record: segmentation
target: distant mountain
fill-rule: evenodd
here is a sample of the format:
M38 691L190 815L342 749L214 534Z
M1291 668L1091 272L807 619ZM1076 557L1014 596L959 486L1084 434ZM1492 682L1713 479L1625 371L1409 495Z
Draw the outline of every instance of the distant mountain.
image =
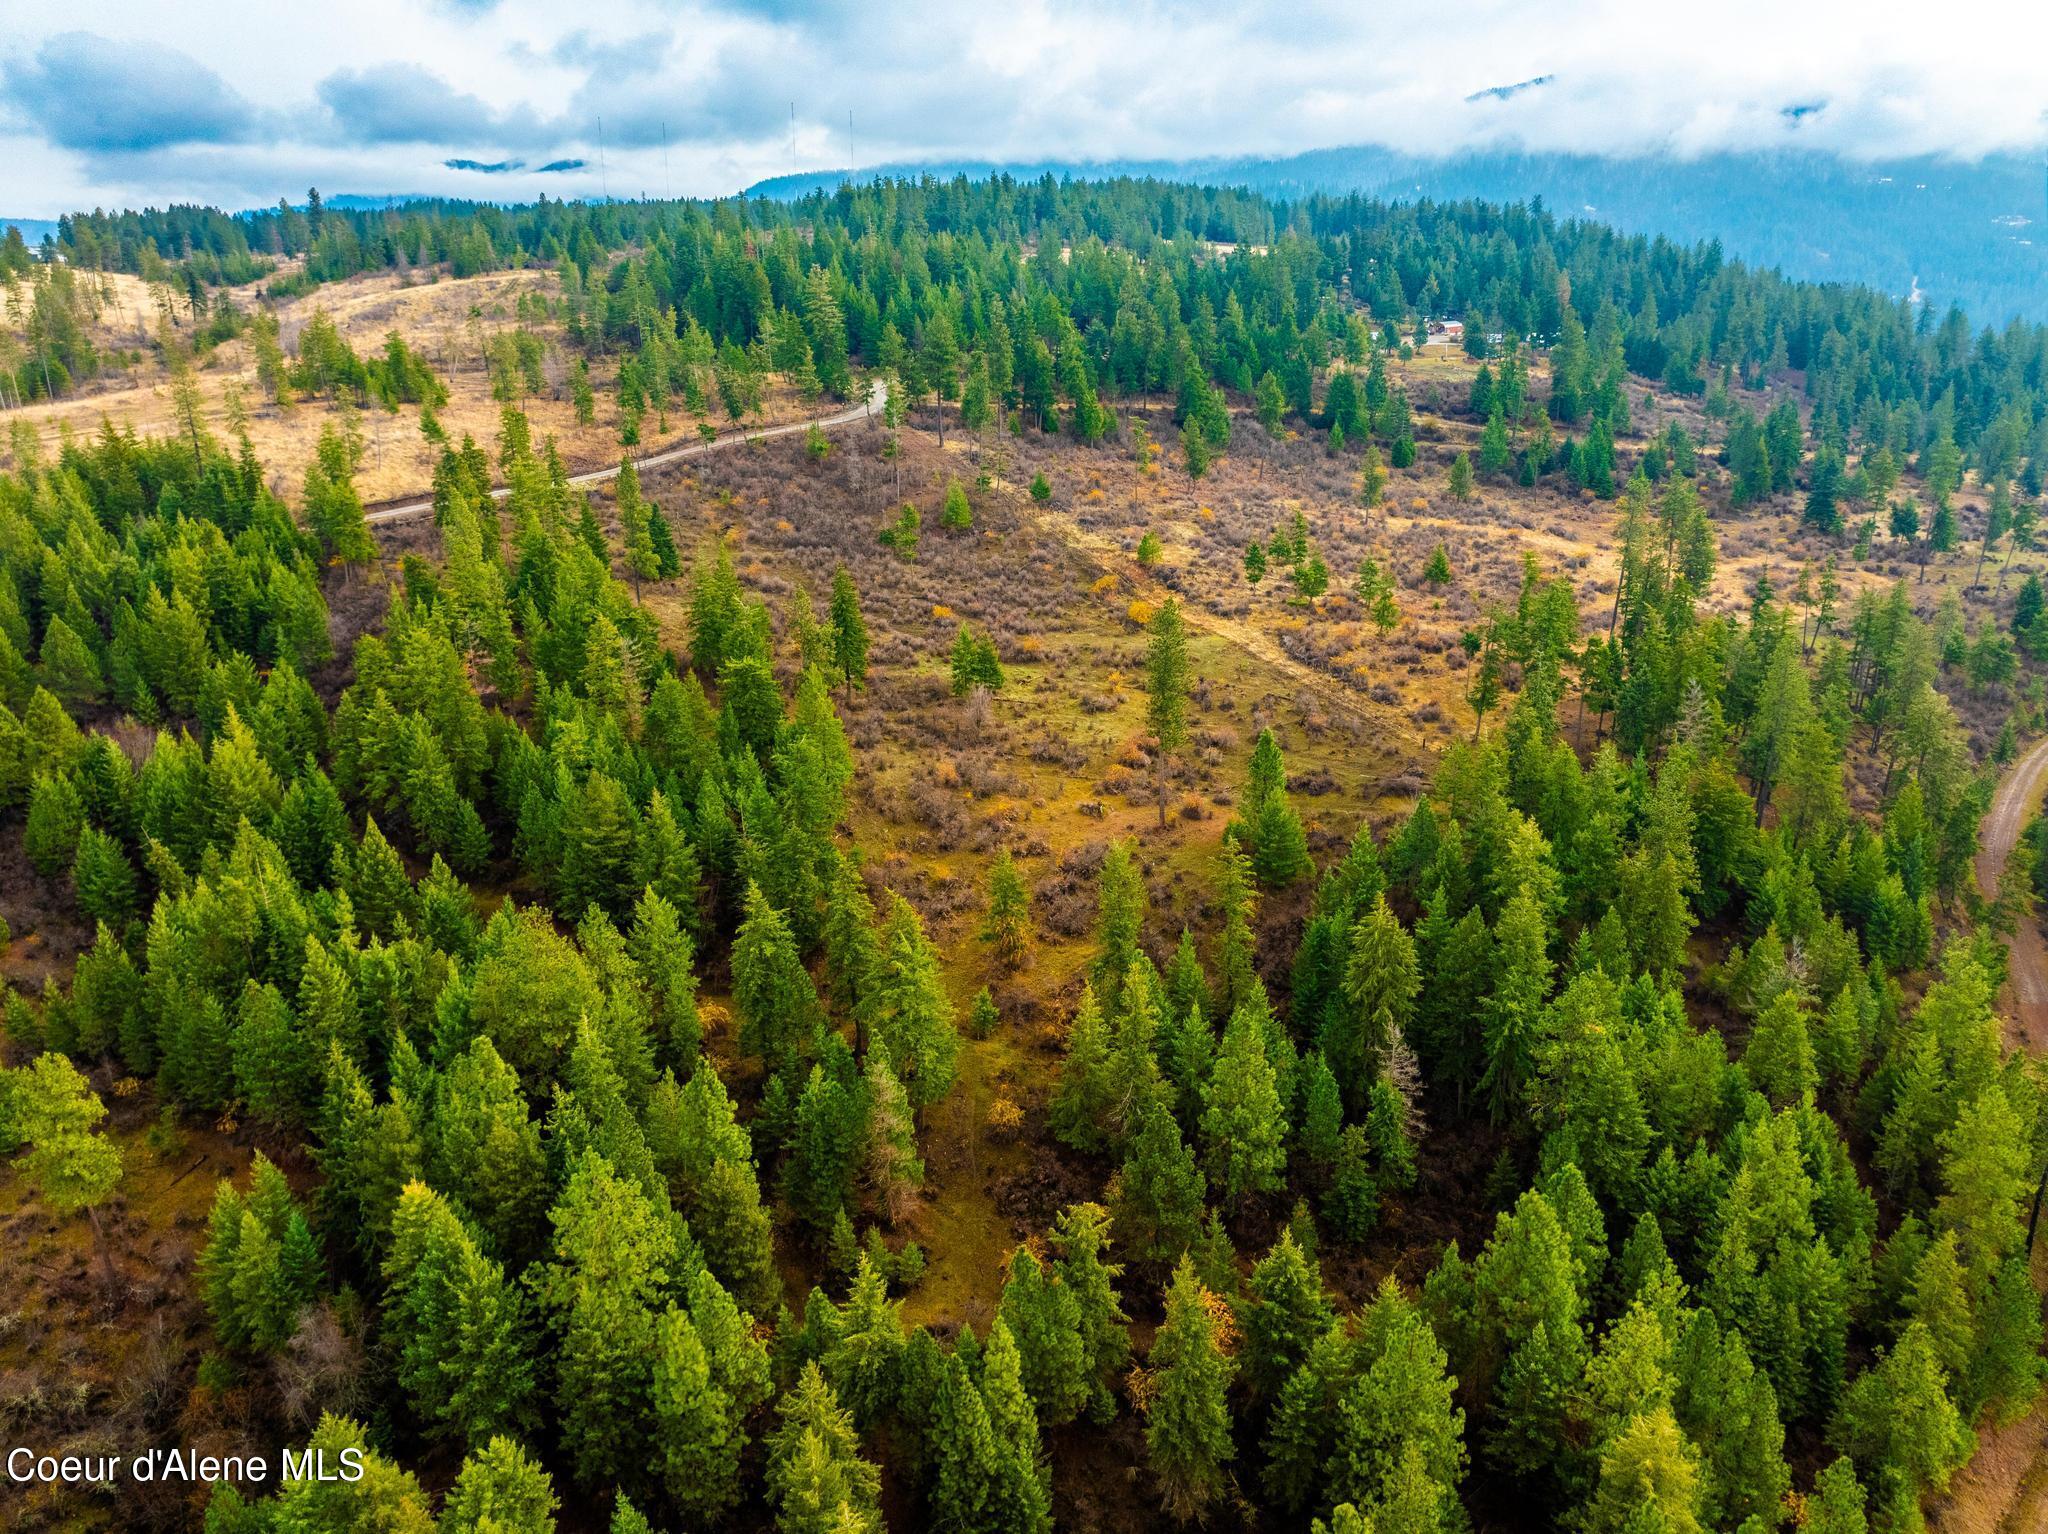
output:
M1813 153L1712 154L1693 159L1487 152L1432 158L1363 145L1274 158L997 164L982 163L902 164L863 169L860 176L1006 172L1019 178L1126 175L1238 185L1279 197L1356 192L1391 200L1541 201L1560 217L1587 217L1635 233L1660 234L1688 242L1718 238L1729 255L1803 279L1862 283L1902 298L1916 291L1938 307L1959 302L1977 323L1999 325L2014 316L2048 321L2048 178L2040 161L2015 153L1966 162L1929 158L1861 163ZM773 178L749 189L751 195L791 198L841 183L844 171Z

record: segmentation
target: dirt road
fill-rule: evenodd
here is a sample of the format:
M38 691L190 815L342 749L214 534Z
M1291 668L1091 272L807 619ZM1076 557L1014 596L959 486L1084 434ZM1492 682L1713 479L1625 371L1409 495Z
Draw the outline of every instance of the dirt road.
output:
M866 402L854 404L839 412L810 421L794 422L747 432L734 432L714 440L670 448L632 461L640 472L723 449L751 439L770 439L807 431L813 426L828 430L866 420L887 401L886 383L877 379ZM432 512L433 504L431 496L381 506L366 513L365 520L372 524L385 523ZM617 465L569 476L568 484L573 488L584 488L616 479L620 471ZM494 500L507 498L510 489L500 487L492 491Z
M1999 877L2022 831L2040 804L2048 778L2048 739L2041 740L2015 763L2002 780L1983 823L1976 873L1980 889L1987 899L1996 894ZM2012 1043L2038 1053L2048 1051L2048 949L2036 921L2024 920L2010 945L2008 1013Z

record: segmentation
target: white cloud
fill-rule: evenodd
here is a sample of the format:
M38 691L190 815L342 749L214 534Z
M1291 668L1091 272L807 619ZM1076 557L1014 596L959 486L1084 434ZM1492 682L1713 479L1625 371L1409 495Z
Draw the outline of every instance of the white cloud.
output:
M1955 0L1935 18L1907 0L1727 0L1709 7L1654 7L1627 0L1249 4L1027 0L971 9L932 0L590 0L567 11L554 0L332 0L324 6L279 6L272 0L81 0L0 20L0 132L15 135L3 211L29 215L91 204L197 197L245 206L318 181L328 191L428 191L497 196L729 192L765 174L843 164L850 110L860 160L1185 158L1377 143L1417 153L1506 144L1541 150L1693 153L1794 143L1866 158L1936 153L1968 156L2041 143L2048 100L2048 7L2023 12L2004 0ZM109 111L110 132L51 106L66 63L82 60L130 79L171 81L185 112ZM588 159L580 175L482 177L446 168L446 159ZM1504 100L1470 95L1538 76L1552 79Z

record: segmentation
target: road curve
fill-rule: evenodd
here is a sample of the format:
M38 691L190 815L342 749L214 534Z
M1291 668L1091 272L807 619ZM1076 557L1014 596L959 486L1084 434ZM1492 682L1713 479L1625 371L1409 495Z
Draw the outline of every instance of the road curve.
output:
M1982 825L1976 875L1980 890L1988 900L1996 896L1999 878L2024 828L2040 804L2048 778L2048 739L2041 740L2013 764L1999 784ZM2012 1041L2035 1052L2048 1052L2048 949L2036 920L2023 918L2010 946L2008 991Z
M828 430L866 420L887 401L886 383L876 379L866 400L829 416L726 435L707 443L701 442L670 448L632 461L636 470L643 471L720 450L750 439L769 439L807 431L813 426ZM384 505L365 513L365 522L372 524L386 523L432 512L433 502L430 496ZM620 471L618 465L572 475L567 482L573 489L592 486L616 479ZM504 500L510 495L509 487L499 486L490 492L494 500Z

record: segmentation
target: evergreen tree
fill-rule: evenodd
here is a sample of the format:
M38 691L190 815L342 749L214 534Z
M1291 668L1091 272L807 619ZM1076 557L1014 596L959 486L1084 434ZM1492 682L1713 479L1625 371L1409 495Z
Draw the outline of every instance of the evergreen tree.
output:
M495 1437L467 1457L448 1495L436 1528L448 1534L553 1534L559 1503L546 1470L510 1437Z
M786 919L763 895L757 884L747 887L744 918L732 945L733 1001L739 1017L741 1047L761 1056L777 1073L789 1069L813 1044L818 1028L817 994L804 968Z
M1317 1340L1327 1332L1334 1317L1318 1267L1285 1228L1271 1251L1253 1267L1249 1282L1250 1304L1243 1312L1246 1378L1255 1397L1271 1400L1305 1362Z
M446 1201L417 1181L402 1191L393 1216L393 1236L383 1269L389 1292L383 1320L397 1360L397 1376L414 1411L434 1427L476 1446L530 1424L534 1369L526 1350L527 1319L522 1295L506 1278L501 1266L482 1252Z
M1099 874L1096 928L1097 954L1092 970L1094 990L1112 1014L1122 1010L1123 984L1137 955L1146 911L1145 889L1127 842L1112 842L1104 855Z
M1198 1281L1191 1259L1182 1256L1165 1299L1165 1317L1148 1360L1154 1375L1146 1418L1146 1441L1151 1465L1159 1481L1164 1507L1179 1522L1200 1518L1223 1492L1227 1468L1234 1455L1227 1391L1237 1366L1218 1346L1212 1296Z
M1207 1185L1170 1112L1156 1103L1149 1105L1139 1120L1120 1175L1115 1219L1120 1239L1139 1260L1168 1262L1183 1254L1198 1235Z
M1068 1030L1065 1055L1048 1110L1048 1123L1056 1138L1080 1151L1101 1150L1106 1144L1113 1089L1110 1077L1110 1035L1092 985L1084 983L1081 999Z
M1157 793L1160 827L1166 825L1168 761L1172 755L1185 749L1188 742L1187 713L1189 666L1184 627L1178 601L1169 595L1153 618L1147 660L1148 723L1156 743L1159 778Z
M740 1456L747 1441L739 1423L744 1409L713 1377L710 1358L693 1319L685 1310L671 1305L655 1323L652 1380L653 1434L661 1479L671 1501L696 1525L713 1521L739 1499Z
M872 1037L887 1046L889 1061L898 1062L912 1110L921 1110L943 1099L952 1087L959 1042L951 1005L941 977L937 951L925 934L921 919L907 901L892 894L890 911L883 927L874 1010L868 1024Z
M1885 1504L1909 1504L1928 1493L1945 1490L1954 1471L1967 1461L1975 1446L1975 1437L1953 1406L1931 1332L1917 1320L1908 1326L1895 1346L1851 1385L1830 1427L1830 1442L1851 1457Z
M791 1155L783 1170L783 1189L792 1206L815 1234L828 1231L851 1197L865 1116L860 1094L822 1066L814 1064L796 1105L791 1135Z
M1014 971L1021 966L1027 954L1030 940L1028 894L1007 849L999 849L990 869L986 916L979 934L998 966L1005 971Z
M1673 1534L1698 1534L1702 1527L1697 1512L1697 1462L1667 1409L1661 1407L1632 1417L1607 1446L1600 1460L1598 1487L1585 1515L1585 1528L1598 1534L1616 1534L1646 1528L1669 1530Z
M768 1498L776 1509L779 1534L881 1534L883 1526L879 1508L880 1476L875 1466L860 1457L853 1425L815 1362L806 1364L794 1387L778 1402L779 1426L769 1439Z
M1045 1270L1029 1247L1020 1247L1012 1254L998 1316L1018 1350L1020 1375L1041 1422L1051 1427L1072 1420L1091 1400L1098 1384L1093 1377L1093 1360L1081 1325L1080 1303L1073 1290Z
M834 572L829 613L833 667L840 672L849 700L854 687L866 685L869 640L853 581L843 566Z
M1810 1534L1868 1534L1864 1489L1857 1479L1853 1463L1845 1456L1836 1460L1815 1477L1814 1492L1805 1500L1806 1528Z
M1234 1204L1255 1195L1280 1191L1283 1182L1287 1120L1262 1033L1250 1012L1242 1007L1231 1016L1204 1097L1201 1132L1209 1184Z
M1461 450L1454 459L1448 475L1448 493L1453 502L1462 503L1470 499L1473 491L1473 470L1469 454Z
M1409 1024L1413 1005L1420 988L1420 968L1414 943L1381 894L1351 929L1342 987L1342 1005L1326 1013L1319 1043L1353 1113L1363 1114L1370 1080L1384 1068Z
M868 1116L867 1175L889 1224L898 1223L913 1205L924 1178L924 1162L917 1156L911 1102L890 1066L887 1046L878 1038L870 1042L864 1070Z
M1494 933L1497 980L1484 1017L1486 1063L1479 1085L1488 1098L1496 1123L1517 1109L1535 1065L1543 1011L1550 984L1547 923L1533 896L1524 888L1504 907Z

